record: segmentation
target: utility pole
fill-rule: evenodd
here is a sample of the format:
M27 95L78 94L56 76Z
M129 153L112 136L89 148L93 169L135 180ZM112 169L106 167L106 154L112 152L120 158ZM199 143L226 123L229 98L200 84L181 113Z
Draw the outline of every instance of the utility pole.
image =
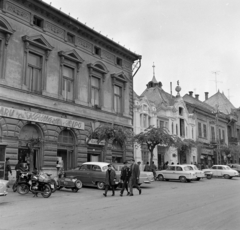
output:
M219 159L220 153L220 144L219 129L219 106L217 103L215 106L216 110L213 113L215 114L216 128L217 145L217 149L216 156L217 154L217 158L216 162L218 164L216 165L221 164L221 156Z
M216 86L216 91L217 93L218 89L217 83L222 83L222 82L217 80L217 75L221 72L219 71L212 71L212 72L215 76L215 80L212 80L215 82Z

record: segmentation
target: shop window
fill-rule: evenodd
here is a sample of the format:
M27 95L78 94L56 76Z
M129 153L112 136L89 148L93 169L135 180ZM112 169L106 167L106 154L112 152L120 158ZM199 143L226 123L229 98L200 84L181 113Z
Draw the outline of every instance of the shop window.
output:
M25 45L24 59L25 59L24 73L22 81L24 86L26 87L25 89L35 93L42 93L42 90L46 89L46 75L47 63L50 52L53 48L48 42L42 35L37 35L39 36L23 36L22 39L24 41Z
M41 28L43 28L43 19L40 18L36 16L33 16L33 24L38 27Z
M113 108L114 111L119 114L123 114L124 112L124 108L125 102L124 104L125 96L125 92L124 94L126 88L127 80L127 79L123 73L119 74L113 74L111 75L112 79L113 95L113 100L112 104Z
M14 31L11 26L6 19L0 16L0 79L3 78L5 78L5 73L7 57L7 49L10 38Z
M108 72L105 66L101 63L98 63L94 65L92 64L88 64L89 72L89 103L95 108L100 110L103 105L103 95L102 88L105 81L105 77Z
M58 53L60 57L60 74L59 89L59 93L62 97L62 99L66 101L70 101L74 102L78 97L78 77L80 68L80 64L84 61L83 60L78 54L75 50L65 52L61 51Z

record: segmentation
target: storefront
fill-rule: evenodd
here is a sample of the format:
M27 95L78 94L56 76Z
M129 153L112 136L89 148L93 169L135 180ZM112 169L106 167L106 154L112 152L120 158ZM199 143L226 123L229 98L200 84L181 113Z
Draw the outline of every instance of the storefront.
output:
M213 151L212 149L202 148L201 151L201 157L200 155L201 165L202 163L205 168L207 166L210 167L214 164L214 156Z
M98 162L102 161L102 158L103 148L105 144L105 141L98 142L98 140L96 139L92 139L88 141L86 142L88 142L87 155L87 161L90 162Z
M10 157L12 165L16 165L19 160L27 166L28 170L38 169L55 170L56 168L56 163L59 158L61 160L64 170L67 170L75 167L78 161L79 147L79 143L81 143L81 133L84 128L84 122L78 120L62 118L60 117L39 113L0 106L0 124L2 132L2 138L8 145L6 148L6 157Z

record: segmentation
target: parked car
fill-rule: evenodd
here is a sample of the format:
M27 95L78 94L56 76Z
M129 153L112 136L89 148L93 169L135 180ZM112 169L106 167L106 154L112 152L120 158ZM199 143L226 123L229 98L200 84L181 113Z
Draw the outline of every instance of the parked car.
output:
M196 180L197 177L195 172L194 172L192 168L187 165L170 165L166 170L156 171L156 175L157 179L161 181L167 180L179 180L182 182L191 182L192 180Z
M238 171L239 175L240 173L240 164L228 164L229 167L237 171Z
M99 189L104 189L105 185L105 180L106 172L108 168L109 163L103 162L86 162L76 168L72 170L65 171L65 174L67 177L72 176L76 178L82 182L83 186L91 186L96 187ZM120 180L120 172L118 171L116 171L117 178L116 183L116 187L117 187Z
M209 172L209 171L213 173L213 176L220 177L224 177L226 179L232 179L232 177L240 176L239 175L239 173L235 170L230 168L229 166L225 165L213 165L212 167L208 169L204 169L203 171L205 172Z
M196 178L197 176L196 180L199 181L201 179L205 178L206 177L205 173L201 170L198 169L195 165L189 164L183 164L189 166L196 174Z
M0 196L6 196L8 193L8 188L9 186L8 185L9 181L0 179Z
M146 172L140 171L139 185L140 185L144 183L150 184L153 180L154 182L154 176L152 172ZM116 170L117 171L121 173L121 170L124 165L125 164L117 163L113 163L113 165Z

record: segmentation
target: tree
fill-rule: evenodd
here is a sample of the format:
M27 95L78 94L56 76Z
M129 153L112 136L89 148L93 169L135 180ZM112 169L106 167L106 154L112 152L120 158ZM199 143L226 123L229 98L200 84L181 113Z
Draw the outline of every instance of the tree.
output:
M88 137L88 141L89 141L93 138L98 139L98 143L99 143L104 140L105 141L102 158L103 162L106 161L107 150L109 143L117 142L118 143L125 149L127 143L132 137L132 133L131 129L128 129L124 127L120 126L107 124L102 124L104 125L101 125L91 132L90 131L90 135Z
M151 126L142 132L134 136L134 141L138 143L140 145L144 145L145 143L150 153L150 166L152 166L153 158L153 152L156 146L159 145L165 145L166 147L173 146L174 146L179 143L178 142L179 140L174 136L169 134L167 129L163 127L158 128Z

